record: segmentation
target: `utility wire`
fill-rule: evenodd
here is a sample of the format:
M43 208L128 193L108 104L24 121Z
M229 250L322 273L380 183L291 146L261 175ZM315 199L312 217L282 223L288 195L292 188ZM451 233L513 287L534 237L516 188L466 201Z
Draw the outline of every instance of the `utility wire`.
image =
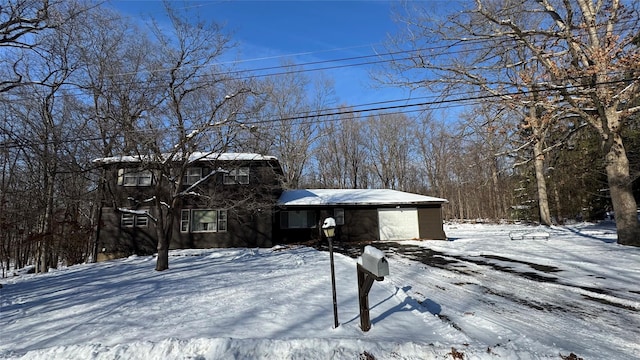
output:
M487 43L496 39L484 38L458 40L442 45L434 45L427 47L416 49L402 50L352 57L331 59L301 63L292 65L282 65L270 67L242 69L243 70L230 70L226 72L213 74L216 75L225 75L270 70L274 70L295 67L301 67L328 63L348 61L413 53L422 52L428 52L433 53L437 50L443 49L449 51L437 53L438 56L442 56L455 55L470 52L486 50L487 47L478 48L458 49L459 45L480 44ZM288 58L305 55L315 55L320 53L324 53L372 46L384 44L373 43L375 44L362 45L329 49L325 50L304 52L282 55L213 63L205 65L204 67L214 67L223 65L276 59L281 58ZM111 75L112 77L123 76L129 76L141 73L166 72L173 71L172 67L152 70L142 70L131 72L118 73ZM634 27L617 29L620 31L635 31L637 27ZM637 21L629 20L618 22L618 24L630 23L635 25ZM387 62L400 60L404 59L388 59ZM200 66L202 65L194 65L186 68L191 68ZM308 69L307 71L312 71L315 69ZM352 65L343 65L347 67ZM452 50L454 48L459 50Z
M315 61L296 64L244 69L202 74L191 77L196 80L203 77L220 77L226 80L240 80L263 77L278 76L337 69L411 60L413 57L409 54L428 53L433 54L438 50L444 49L448 51L437 53L437 57L459 55L465 53L487 50L486 46L472 48L458 49L461 45L474 45L486 43L491 40L484 38L459 41L454 44L449 44L426 47L418 49L405 50L350 57ZM113 78L165 72L171 72L172 67L152 70L140 70L133 72L117 73L106 77ZM142 81L159 82L163 79L138 79L122 81L111 81L112 86L129 86ZM308 68L310 66L359 60L371 59L378 58L378 60L373 60L347 64ZM60 96L83 96L87 95L79 88L72 88ZM225 63L214 63L205 65L194 65L190 67L212 67L219 66ZM226 63L234 63L256 61L265 58L257 58ZM145 89L161 89L164 85L158 84ZM314 54L318 52L309 52L296 54ZM282 70L275 72L260 73L260 72ZM399 58L395 57L399 55L407 55Z
M383 112L386 114L393 110L397 113L407 113L427 110L427 106L473 103L484 100L512 96L531 94L534 91L516 91L506 93L469 96L462 98L444 99L420 102L408 104L371 107L363 109L344 109L338 108L326 110L310 111L303 115L299 115L258 120L242 119L230 124L224 124L221 126L235 126L241 124L246 126L266 124L271 124L277 122L286 122L300 120L308 120L300 123L302 124L310 122L317 123L331 122L341 120L340 115L351 114L362 114L372 112ZM0 143L0 148L6 149L27 147L45 145L51 145L55 141L40 141L26 140L22 137L19 144L14 141ZM111 140L122 138L122 134L103 137L75 138L58 140L54 143L70 143L90 141L97 141L106 139ZM171 131L172 128L136 129L135 132L150 132ZM627 82L629 80L618 80L600 83L599 85L613 84L623 82ZM411 110L396 111L400 109L413 109ZM386 102L379 102L370 104L381 104Z

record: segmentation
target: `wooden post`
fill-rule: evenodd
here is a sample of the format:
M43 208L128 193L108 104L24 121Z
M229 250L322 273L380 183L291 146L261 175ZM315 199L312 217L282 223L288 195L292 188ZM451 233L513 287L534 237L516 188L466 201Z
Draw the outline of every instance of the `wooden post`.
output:
M374 281L380 281L384 280L384 277L378 277L369 271L365 269L362 265L358 264L357 265L358 292L359 294L359 305L360 311L361 327L362 331L366 332L370 330L371 326L370 316L369 312L368 295L372 285Z

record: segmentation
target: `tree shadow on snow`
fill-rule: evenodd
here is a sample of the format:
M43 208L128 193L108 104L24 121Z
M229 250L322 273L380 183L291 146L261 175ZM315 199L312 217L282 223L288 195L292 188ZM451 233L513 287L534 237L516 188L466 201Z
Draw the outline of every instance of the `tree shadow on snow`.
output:
M566 229L575 234L581 237L586 238L597 240L607 243L617 243L617 236L614 238L609 236L618 234L617 233L615 222L611 221L602 221L602 222L591 224L582 228L566 227Z

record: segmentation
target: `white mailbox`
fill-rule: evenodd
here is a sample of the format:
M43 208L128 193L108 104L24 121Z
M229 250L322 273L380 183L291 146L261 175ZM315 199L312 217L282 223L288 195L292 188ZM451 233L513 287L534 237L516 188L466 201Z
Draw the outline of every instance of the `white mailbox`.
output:
M365 246L364 251L361 257L361 264L366 270L370 272L374 275L378 277L383 277L389 274L389 265L382 251L374 247L370 246Z

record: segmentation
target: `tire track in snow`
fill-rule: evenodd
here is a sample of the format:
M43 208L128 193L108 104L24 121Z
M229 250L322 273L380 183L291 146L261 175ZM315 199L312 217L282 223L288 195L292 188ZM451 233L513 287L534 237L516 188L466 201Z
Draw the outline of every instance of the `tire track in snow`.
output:
M439 306L441 311L433 311L442 319L472 338L492 346L503 344L516 339L520 342L550 344L562 343L564 347L572 351L585 350L589 343L602 342L598 336L594 336L588 325L593 321L601 322L604 327L620 326L620 321L611 321L611 317L624 316L627 312L619 313L620 309L638 312L638 303L620 298L601 291L567 283L555 277L542 275L539 271L526 272L514 270L502 265L461 256L453 256L442 253L435 254L438 258L436 266L428 266L390 247L388 252L395 261L402 261L404 267L422 268L423 273L416 276L417 271L407 272L409 276L400 275L390 276L399 288L413 283L413 289L409 292L411 296L424 296L421 302L432 309ZM580 332L582 341L573 341L562 334ZM591 297L602 301L579 301L578 296L585 298ZM538 339L525 338L523 334L537 334ZM428 299L422 292L435 295ZM603 310L603 305L610 305L611 309Z

